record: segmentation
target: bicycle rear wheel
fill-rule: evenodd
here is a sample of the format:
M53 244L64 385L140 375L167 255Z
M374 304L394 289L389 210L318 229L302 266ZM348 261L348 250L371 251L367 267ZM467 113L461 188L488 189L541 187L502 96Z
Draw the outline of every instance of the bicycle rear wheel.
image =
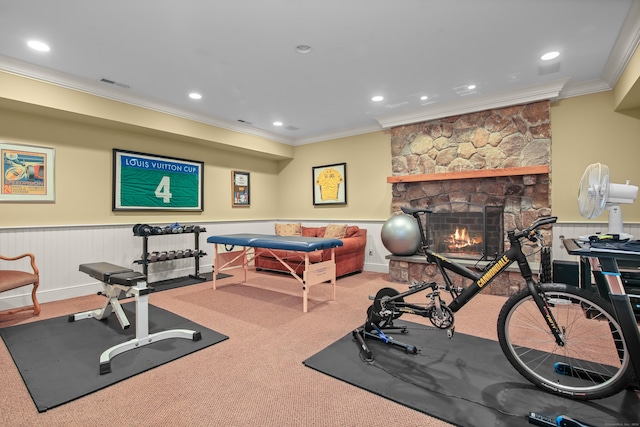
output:
M579 288L560 284L541 284L540 288L555 320L565 339L565 345L559 347L527 288L509 298L501 310L498 320L498 336L501 348L509 361L523 376L540 388L555 394L581 400L597 399L609 396L622 390L628 384L629 356L620 327L613 314L610 304L592 293Z

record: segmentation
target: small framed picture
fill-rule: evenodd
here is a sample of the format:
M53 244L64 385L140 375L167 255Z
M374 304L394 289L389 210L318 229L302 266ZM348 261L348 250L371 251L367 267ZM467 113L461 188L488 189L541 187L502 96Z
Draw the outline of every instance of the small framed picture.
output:
M25 145L0 142L0 171L2 178L2 185L0 189L0 201L15 202L55 202L54 188L55 154L54 148Z
M250 207L250 172L232 171L232 207Z
M326 165L322 166L312 167L313 191L313 205L339 205L347 203L346 178L346 163L340 163L338 164Z

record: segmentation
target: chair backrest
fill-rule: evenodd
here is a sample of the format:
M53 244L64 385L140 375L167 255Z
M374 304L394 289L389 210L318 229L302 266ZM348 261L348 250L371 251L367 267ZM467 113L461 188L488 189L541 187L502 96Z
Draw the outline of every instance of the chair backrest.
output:
M28 253L12 257L0 255L0 260L7 261L17 261L28 257L30 262L31 271L24 271L27 269L8 269L11 268L20 268L24 263L15 262L15 267L10 264L14 263L0 263L0 292L2 292L30 285L34 285L31 294L33 306L24 307L19 309L2 312L1 314L11 314L33 308L35 315L40 313L40 307L36 297L36 292L39 285L39 271L36 264L34 254Z

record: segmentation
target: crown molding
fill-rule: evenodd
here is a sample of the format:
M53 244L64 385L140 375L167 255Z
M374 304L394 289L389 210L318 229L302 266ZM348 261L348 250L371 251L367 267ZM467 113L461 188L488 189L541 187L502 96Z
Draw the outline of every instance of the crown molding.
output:
M143 96L127 93L128 88L108 86L104 83L96 82L71 76L67 74L24 62L15 59L0 55L0 70L17 75L29 78L72 90L146 109L205 124L241 133L259 137L289 145L293 145L293 139L231 121L206 116L184 109L171 106Z
M617 81L624 71L640 43L640 0L634 0L631 5L627 15L602 74L602 79L608 83L609 87L613 88Z
M381 126L378 124L374 124L347 129L329 133L324 133L314 136L305 138L297 139L292 145L296 146L331 140L375 132L382 130Z
M560 92L559 99L569 98L572 97L592 94L594 93L612 90L613 86L610 85L607 81L603 80L594 80L592 81L579 83L577 84L569 85Z
M513 91L477 97L472 100L468 100L440 105L431 105L420 110L407 113L383 117L377 119L384 129L414 123L423 122L458 115L528 103L549 99L554 100L558 98L560 92L569 79L563 79L542 85L522 89Z

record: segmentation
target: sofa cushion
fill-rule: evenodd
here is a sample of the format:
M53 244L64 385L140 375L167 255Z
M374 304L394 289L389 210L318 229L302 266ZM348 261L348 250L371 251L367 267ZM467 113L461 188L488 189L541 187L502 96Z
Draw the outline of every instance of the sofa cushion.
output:
M319 228L317 227L306 227L302 226L301 235L307 237L318 237Z
M323 237L328 238L332 238L343 239L345 236L347 225L345 224L340 225L338 224L330 224L326 226Z
M345 233L345 238L349 238L358 235L359 229L359 227L357 226L348 226Z
M291 223L287 224L279 223L275 223L275 232L277 236L301 236L301 223Z

